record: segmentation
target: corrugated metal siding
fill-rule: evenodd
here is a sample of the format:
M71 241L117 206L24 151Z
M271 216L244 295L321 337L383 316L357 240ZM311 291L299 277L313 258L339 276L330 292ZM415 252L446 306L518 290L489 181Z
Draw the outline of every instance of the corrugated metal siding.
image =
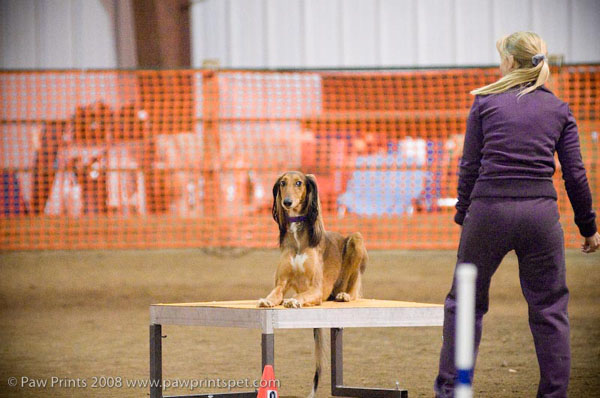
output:
M200 67L205 60L216 60L224 67L338 67L361 66L410 66L492 64L498 62L493 42L502 35L518 30L534 30L546 39L551 53L564 54L567 62L600 62L600 1L596 0L194 0L191 7L192 51L193 66ZM92 68L131 67L134 61L132 57L119 59L116 29L118 14L128 0L0 0L0 66L4 68Z
M28 0L0 0L0 23L1 27L0 48L0 67L5 68L111 68L118 67L115 28L116 14L116 3L112 1L92 0L56 0L50 1Z
M193 66L200 67L206 59L217 60L222 67L290 67L410 66L492 64L499 62L494 45L496 38L520 29L537 31L547 42L551 53L564 55L567 62L600 62L600 2L596 0L197 0L192 3L192 52Z

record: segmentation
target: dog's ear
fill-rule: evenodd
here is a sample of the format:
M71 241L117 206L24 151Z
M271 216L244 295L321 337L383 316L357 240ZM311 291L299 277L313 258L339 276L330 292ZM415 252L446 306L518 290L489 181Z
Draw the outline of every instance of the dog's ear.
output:
M282 207L280 197L280 185L283 175L278 178L273 187L273 197L272 214L273 218L278 225L280 233L279 240L280 246L282 245L283 241L286 231L287 225L286 221L285 214Z
M314 247L318 245L322 237L324 230L321 214L321 208L315 175L308 174L306 177L306 195L305 204L308 228L309 242L309 247Z

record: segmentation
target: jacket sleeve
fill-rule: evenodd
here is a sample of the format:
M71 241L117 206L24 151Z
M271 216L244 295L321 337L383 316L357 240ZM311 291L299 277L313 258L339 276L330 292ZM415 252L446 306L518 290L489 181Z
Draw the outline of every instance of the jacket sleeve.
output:
M595 219L595 214L592 208L592 198L586 174L586 171L582 159L577 125L572 112L568 109L567 121L558 142L556 147L562 171L566 189L570 202L575 214L575 222L582 236L587 237L594 235L597 230Z
M468 117L462 157L459 164L458 201L456 205L456 212L454 220L457 224L462 225L469 206L471 202L470 197L476 181L479 175L479 171L482 156L481 151L483 144L483 134L479 110L479 96L476 96L472 106Z

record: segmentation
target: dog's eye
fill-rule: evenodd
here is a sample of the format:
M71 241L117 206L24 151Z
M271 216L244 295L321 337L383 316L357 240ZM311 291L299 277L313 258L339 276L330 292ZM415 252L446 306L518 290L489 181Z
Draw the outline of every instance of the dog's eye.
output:
M283 188L286 184L286 181L284 180L282 180L280 184Z
M295 185L299 187L303 184L302 183L301 181L296 181Z

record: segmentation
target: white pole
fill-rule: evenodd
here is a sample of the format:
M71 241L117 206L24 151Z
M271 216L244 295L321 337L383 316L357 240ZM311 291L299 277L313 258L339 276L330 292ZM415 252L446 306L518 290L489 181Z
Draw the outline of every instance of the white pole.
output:
M472 389L472 381L474 353L475 311L475 289L477 270L473 264L459 264L456 271L457 285L457 307L456 326L455 363L458 373L458 378L455 388L455 398L470 398L473 396Z

